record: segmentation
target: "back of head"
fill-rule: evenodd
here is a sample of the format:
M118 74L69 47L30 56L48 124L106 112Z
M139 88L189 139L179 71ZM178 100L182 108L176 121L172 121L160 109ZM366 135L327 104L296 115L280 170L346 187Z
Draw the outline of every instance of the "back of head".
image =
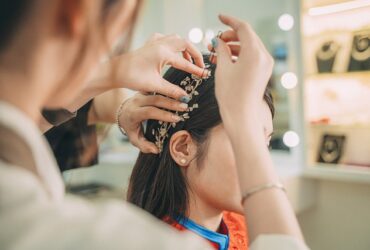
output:
M195 93L189 103L189 107L196 107L190 111L183 113L190 118L179 122L168 130L167 135L163 141L162 150L160 154L148 154L140 153L134 166L130 181L128 192L128 201L144 209L155 216L161 219L165 217L176 220L187 216L188 200L188 187L186 178L183 174L180 167L172 158L169 147L169 143L171 136L178 131L185 130L191 135L192 139L196 142L198 150L196 160L197 162L202 161L205 152L207 148L207 138L208 134L212 128L222 123L222 122L215 94L215 81L214 77L215 65L210 63L207 56L204 56L204 61L211 71L211 77L202 80L200 85L196 88ZM177 69L170 68L164 76L165 80L184 88L188 93L193 90L185 84L186 81L198 80L196 77ZM152 142L156 142L161 141L157 134L161 134L162 123L155 120L148 120L145 135L146 139ZM266 91L264 98L273 113L272 99L270 93Z
M196 104L199 106L188 113L191 118L178 122L175 127L171 127L168 132L168 137L164 141L161 154L148 154L140 153L134 167L130 181L128 193L128 200L138 206L146 210L158 218L162 218L168 216L171 218L176 218L184 216L186 211L188 194L186 180L183 175L180 168L171 156L168 144L170 136L177 131L184 130L188 131L194 140L200 144L206 139L207 131L221 123L221 119L214 91L214 80L213 76L215 65L209 65L212 73L208 79L203 79L201 84L196 89L198 95L194 95L189 103L189 108ZM183 71L171 68L164 75L165 79L181 87L181 83L185 78L192 79L193 76ZM156 140L153 130L157 132L161 125L157 120L148 120L146 129L145 136L149 141L155 142Z

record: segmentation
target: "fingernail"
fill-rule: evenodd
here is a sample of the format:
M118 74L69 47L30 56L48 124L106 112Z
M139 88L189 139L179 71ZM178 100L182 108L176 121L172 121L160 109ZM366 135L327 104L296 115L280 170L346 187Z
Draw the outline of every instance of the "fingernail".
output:
M190 99L190 97L188 96L182 96L180 99L181 102L184 103L189 103Z
M188 104L186 103L182 103L179 105L182 110L187 110L188 106Z
M218 42L217 38L214 37L211 41L212 46L213 48L217 48L218 44Z
M181 118L180 117L176 115L172 115L172 119L177 122L181 120Z
M206 79L210 77L211 75L211 71L206 69L205 71L204 69L204 72L202 76L202 78Z

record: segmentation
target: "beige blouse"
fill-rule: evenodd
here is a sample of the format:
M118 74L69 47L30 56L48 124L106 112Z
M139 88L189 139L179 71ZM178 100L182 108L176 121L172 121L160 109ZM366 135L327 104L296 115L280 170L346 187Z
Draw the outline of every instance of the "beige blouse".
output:
M2 130L7 136L0 136L0 248L5 249L100 249L181 249L209 249L208 243L189 233L181 234L139 209L125 202L113 201L97 204L66 194L60 173L49 147L36 125L18 109L11 105L0 101L0 135ZM270 235L262 235L251 246L251 250L278 249L285 249L289 250L306 249L305 245L288 236Z

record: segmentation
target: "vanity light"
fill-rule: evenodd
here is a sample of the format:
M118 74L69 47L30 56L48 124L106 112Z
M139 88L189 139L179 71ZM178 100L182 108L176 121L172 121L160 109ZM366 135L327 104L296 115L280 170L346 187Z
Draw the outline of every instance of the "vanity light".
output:
M281 30L282 29L284 31L288 31L292 29L294 25L294 18L289 14L284 14L280 16L278 20L278 24Z
M188 37L190 41L196 44L201 42L203 38L203 33L201 29L199 28L192 28L189 32Z
M297 133L293 131L288 131L284 134L283 139L283 141L286 146L291 148L295 147L299 145L300 139Z
M298 82L297 75L292 72L285 72L281 77L281 83L284 88L288 89L292 89L296 87Z
M370 0L352 0L354 1L349 1L340 3L310 8L307 13L311 16L315 16L322 15L330 14L356 9L363 7L370 6Z

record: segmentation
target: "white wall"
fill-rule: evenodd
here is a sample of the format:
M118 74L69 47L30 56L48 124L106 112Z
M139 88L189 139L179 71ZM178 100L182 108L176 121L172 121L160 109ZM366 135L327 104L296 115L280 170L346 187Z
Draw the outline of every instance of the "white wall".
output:
M283 36L279 39L284 39L285 34L279 30L277 23L278 17L287 11L287 6L291 0L261 0L257 1L243 0L234 0L232 1L222 0L146 0L139 26L136 33L136 37L134 43L134 47L137 47L144 42L151 33L158 32L166 34L171 34L175 33L187 38L188 31L194 27L198 27L204 30L211 28L216 30L216 32L220 29L225 30L225 26L221 25L217 17L221 13L234 15L250 22L257 32L267 44L269 47L272 36L276 38L277 34Z

